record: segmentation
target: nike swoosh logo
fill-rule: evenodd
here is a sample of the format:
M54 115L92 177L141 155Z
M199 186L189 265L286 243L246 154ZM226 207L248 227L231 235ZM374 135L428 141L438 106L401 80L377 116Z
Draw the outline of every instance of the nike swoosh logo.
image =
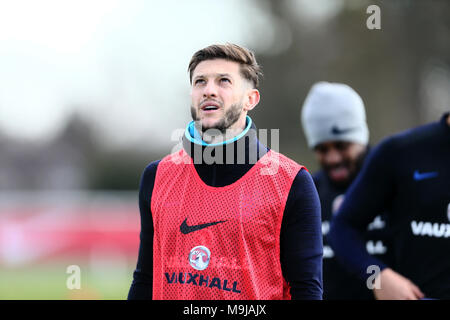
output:
M436 177L438 176L438 172L430 172L420 173L417 169L414 173L414 179L415 181L419 181Z
M357 129L356 127L351 128L341 129L336 126L333 126L331 130L331 133L337 135L343 134L353 131Z
M195 225L191 226L187 225L187 217L182 223L180 226L180 232L184 234L188 234L192 232L200 230L211 226L225 222L226 222L226 220L207 223L203 224Z

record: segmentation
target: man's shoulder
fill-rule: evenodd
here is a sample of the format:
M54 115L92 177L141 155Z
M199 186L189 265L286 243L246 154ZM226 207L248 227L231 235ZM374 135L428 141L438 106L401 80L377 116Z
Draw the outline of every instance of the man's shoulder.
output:
M160 160L156 161L158 162L158 167L160 167L165 166L163 167L169 166L174 164L178 165L179 164L188 164L192 163L191 157L188 155L184 149L179 150L167 155ZM149 166L152 165L151 163Z
M185 166L179 166L182 164L191 164L192 161L189 155L182 149L175 152L167 155L161 159L152 162L147 165L144 170L142 176L143 181L155 180L156 175L158 170L163 172L167 170L172 170L175 168L172 166L176 166L179 168L185 168Z
M186 153L182 150L178 151L167 155L161 159L154 161L150 163L145 167L141 176L140 188L147 188L154 185L156 179L157 173L162 170L163 173L166 170L172 170L172 165L177 165L185 163L190 163L189 159L186 159Z
M336 194L341 192L334 187L330 181L330 180L323 169L320 169L312 174L312 178L316 188L321 196L321 198L324 197L335 197Z
M159 164L161 160L157 160L148 164L143 171L142 175L141 176L140 184L139 188L141 193L144 193L151 194L151 190L152 190L154 185L157 169Z
M317 185L326 182L326 177L325 172L321 169L317 171L313 173L312 172L312 177L315 184Z
M189 157L183 149L180 150L172 153L165 156L161 159L152 162L147 165L144 170L143 175L152 175L156 174L157 169L163 166L172 165L170 164L190 163L190 159Z
M387 137L382 140L378 145L376 149L377 152L403 152L403 150L414 147L414 148L421 145L427 144L434 139L439 132L440 127L438 123L435 122L408 129L400 132Z
M156 173L159 163L163 160L161 159L154 161L148 164L144 169L143 174L145 175L152 174Z
M306 171L308 171L306 167L298 162L283 154L278 152L271 149L269 153L268 152L269 156L268 158L272 161L278 161L278 162L283 164L283 166L291 168L302 169L306 169Z
M259 160L259 166L261 166L261 173L265 176L270 176L274 177L277 176L277 179L285 180L286 179L294 182L305 179L305 175L310 178L310 175L306 168L292 159L280 153L273 150L271 150Z

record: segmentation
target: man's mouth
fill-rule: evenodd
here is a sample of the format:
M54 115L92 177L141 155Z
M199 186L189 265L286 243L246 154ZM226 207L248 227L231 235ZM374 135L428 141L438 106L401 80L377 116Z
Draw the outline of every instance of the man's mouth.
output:
M349 176L349 169L344 166L340 166L338 167L330 168L328 171L328 173L330 177L333 181L341 182L346 180Z
M207 112L209 111L213 111L218 110L218 107L216 106L209 105L201 108L202 110Z
M213 102L208 101L203 103L200 106L201 110L205 112L212 112L219 109L220 107L219 103Z

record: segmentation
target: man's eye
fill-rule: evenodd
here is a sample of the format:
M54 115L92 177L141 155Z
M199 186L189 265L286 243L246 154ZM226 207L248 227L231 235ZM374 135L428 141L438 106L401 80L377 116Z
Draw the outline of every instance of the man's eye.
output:
M195 86L196 85L203 84L205 83L205 80L203 79L198 79L194 81Z
M227 78L221 78L220 80L221 82L230 83L231 81Z
M344 151L349 147L349 143L347 142L339 142L335 144L336 149L340 151Z
M327 152L328 150L329 149L325 147L318 145L320 146L316 146L314 150L319 153L323 154Z

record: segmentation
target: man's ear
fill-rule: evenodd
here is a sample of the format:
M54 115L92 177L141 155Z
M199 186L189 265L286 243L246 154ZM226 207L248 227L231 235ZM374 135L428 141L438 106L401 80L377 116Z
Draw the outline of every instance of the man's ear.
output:
M246 99L244 105L244 109L245 111L249 111L253 109L259 103L260 99L260 94L258 90L254 88L250 89L249 89L246 94Z

